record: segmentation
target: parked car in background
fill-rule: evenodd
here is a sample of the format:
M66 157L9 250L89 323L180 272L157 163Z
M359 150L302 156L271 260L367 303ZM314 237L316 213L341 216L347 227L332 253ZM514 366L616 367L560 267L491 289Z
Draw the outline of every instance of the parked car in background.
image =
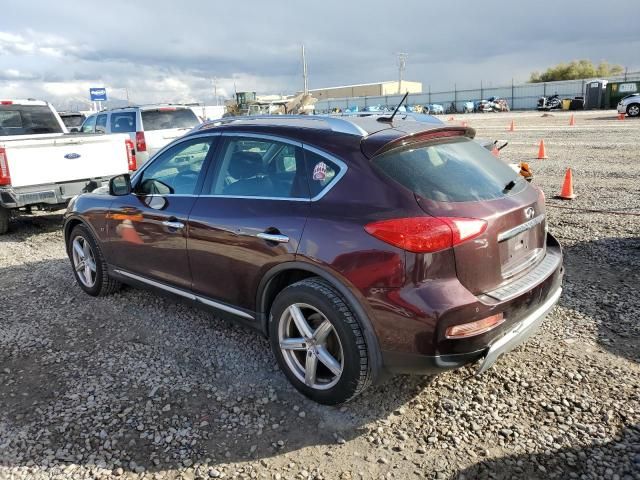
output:
M622 98L618 104L617 109L618 113L622 114L626 114L630 117L636 117L640 116L640 93L635 93Z
M126 135L107 137L89 135L69 134L59 115L49 103L41 100L0 100L0 235L8 230L10 213L19 211L28 212L33 208L48 209L61 209L74 196L106 184L111 177L136 169L132 143Z
M144 164L152 156L167 144L176 138L181 136L202 122L190 107L181 105L158 104L141 106L126 107L102 111L88 117L81 126L81 133L96 133L107 134L122 133L127 134L134 143L136 151L136 158L139 166Z
M428 113L432 115L444 114L444 109L443 105L439 104L429 104L428 107Z
M69 206L64 220L64 237L77 284L94 297L115 292L121 282L152 287L207 307L257 329L268 336L280 368L296 388L319 403L334 404L348 401L382 377L383 372L432 374L480 360L479 373L489 368L500 356L525 340L539 325L560 297L563 272L561 247L547 231L543 192L514 172L473 139L474 129L445 125L425 115L428 123L400 113L393 119L387 115L339 117L285 116L241 117L206 124L168 145L132 177L124 175L112 179L108 192L79 195Z
M86 117L83 113L79 112L57 112L70 133L79 132L80 128Z
M463 107L463 113L473 113L474 111L474 102L470 101L466 101L468 102L464 102Z

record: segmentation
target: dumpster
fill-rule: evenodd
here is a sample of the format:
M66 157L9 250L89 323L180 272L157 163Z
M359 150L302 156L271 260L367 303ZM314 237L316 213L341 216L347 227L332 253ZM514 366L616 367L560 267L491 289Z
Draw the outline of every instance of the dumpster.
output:
M569 110L571 105L571 99L563 99L562 102L562 110Z
M617 104L621 99L630 94L640 92L640 81L624 81L622 82L611 82L606 86L605 101L605 108L616 108Z

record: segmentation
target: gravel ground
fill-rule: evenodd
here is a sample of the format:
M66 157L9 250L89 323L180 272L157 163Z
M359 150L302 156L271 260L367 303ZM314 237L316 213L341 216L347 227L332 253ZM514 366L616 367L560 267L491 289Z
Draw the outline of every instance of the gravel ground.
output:
M537 182L547 194L550 229L563 243L566 254L566 288L560 303L534 338L504 358L482 377L472 377L473 367L431 378L399 377L369 391L344 407L330 408L314 404L297 393L278 370L266 340L242 328L224 322L207 313L146 291L128 288L112 297L97 299L85 295L75 284L64 252L59 215L38 215L13 221L10 233L0 239L0 479L38 478L250 478L307 479L407 478L640 479L640 174L637 167L640 121L617 121L614 112L579 113L574 127L568 127L568 114L513 113L457 116L478 129L478 135L511 141L501 155L510 160L530 160ZM577 198L569 203L555 200L567 167L572 167ZM534 160L539 139L544 138L549 160ZM505 131L512 118L516 123L516 132Z

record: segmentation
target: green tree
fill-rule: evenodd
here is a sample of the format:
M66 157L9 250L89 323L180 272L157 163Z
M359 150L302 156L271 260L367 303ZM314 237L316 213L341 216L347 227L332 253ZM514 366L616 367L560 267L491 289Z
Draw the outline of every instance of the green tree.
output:
M575 60L569 63L561 63L555 66L548 68L544 73L533 72L530 77L530 82L535 83L579 79L601 77L607 77L621 74L624 70L622 66L618 65L611 65L605 61L601 62L596 66L589 60Z

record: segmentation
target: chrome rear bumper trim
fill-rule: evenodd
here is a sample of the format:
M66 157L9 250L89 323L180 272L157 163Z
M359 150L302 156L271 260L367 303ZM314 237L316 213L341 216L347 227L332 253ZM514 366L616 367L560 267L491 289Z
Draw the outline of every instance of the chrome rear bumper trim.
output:
M485 293L485 295L499 301L506 301L516 297L529 290L543 281L555 272L560 265L562 260L562 255L558 252L557 254L552 248L546 248L546 254L539 264L530 271L518 279L496 289Z
M548 313L557 303L562 293L562 289L560 286L545 302L528 316L519 322L513 329L493 343L489 349L476 374L481 374L491 367L498 359L501 355L512 350L529 338L538 328Z
M519 234L543 222L545 218L544 213L538 216L509 230L504 231L498 234L497 239L499 243L510 238L514 237Z

